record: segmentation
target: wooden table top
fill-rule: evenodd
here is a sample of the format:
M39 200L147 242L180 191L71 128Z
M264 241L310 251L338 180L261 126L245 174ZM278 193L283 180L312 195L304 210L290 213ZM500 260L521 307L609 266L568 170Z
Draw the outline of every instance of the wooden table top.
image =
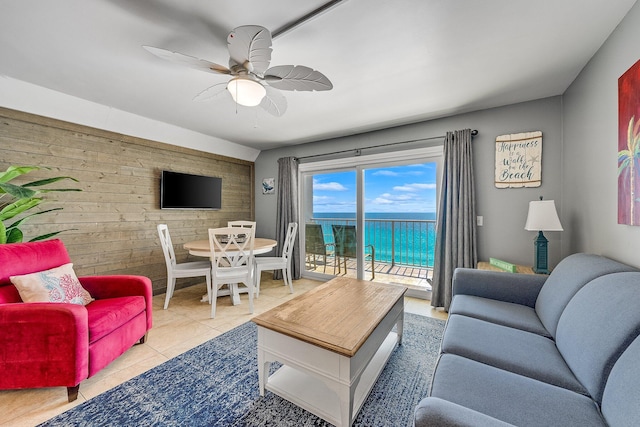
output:
M405 293L407 289L403 286L379 283L342 277L337 277L252 319L258 325L335 352L351 358L365 342L378 324Z
M208 239L206 240L202 240L192 241L188 242L183 245L184 249L188 250L192 255L208 257L210 256L210 244ZM260 254L268 252L277 245L277 241L272 239L264 238L255 238L254 243L254 254Z

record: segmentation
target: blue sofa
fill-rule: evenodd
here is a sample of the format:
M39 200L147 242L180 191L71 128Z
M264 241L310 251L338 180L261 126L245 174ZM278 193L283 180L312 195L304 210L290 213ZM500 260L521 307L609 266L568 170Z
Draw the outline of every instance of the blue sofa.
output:
M456 269L453 280L453 299L429 393L416 407L414 422L416 427L437 426L631 426L640 425L640 272L634 268L600 256L588 254L574 254L561 261L549 276L515 274L469 269Z

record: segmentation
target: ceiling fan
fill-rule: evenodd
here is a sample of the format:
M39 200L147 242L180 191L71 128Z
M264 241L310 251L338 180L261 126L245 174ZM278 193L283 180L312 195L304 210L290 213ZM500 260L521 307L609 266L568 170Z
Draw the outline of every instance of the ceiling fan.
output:
M237 104L248 106L260 106L274 116L280 116L286 111L287 105L286 98L276 89L294 91L324 91L332 89L333 85L324 74L305 66L283 65L270 67L272 38L270 32L262 26L250 25L237 27L228 34L227 41L230 58L228 67L187 55L151 46L142 47L156 56L169 61L188 66L203 71L233 76L228 82L214 85L206 89L193 99L202 101L210 99L226 90Z

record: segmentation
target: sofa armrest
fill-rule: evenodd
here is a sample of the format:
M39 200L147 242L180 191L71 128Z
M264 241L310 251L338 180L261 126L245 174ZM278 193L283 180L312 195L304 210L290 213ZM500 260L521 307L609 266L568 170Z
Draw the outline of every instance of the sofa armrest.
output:
M104 299L128 296L143 296L145 299L147 318L147 330L151 329L152 325L152 284L150 279L144 276L128 275L107 275L103 276L84 276L78 278L82 285L91 295L94 299Z
M466 268L457 268L454 272L452 286L452 290L453 296L460 294L476 296L534 307L539 293L548 276L535 274L518 274Z
M474 427L478 426L489 427L505 427L513 425L460 405L441 399L433 397L428 397L420 402L417 406L414 415L414 427Z
M0 373L0 389L57 386L75 386L88 377L89 335L87 309L81 305L66 303L38 303L12 303L0 305Z

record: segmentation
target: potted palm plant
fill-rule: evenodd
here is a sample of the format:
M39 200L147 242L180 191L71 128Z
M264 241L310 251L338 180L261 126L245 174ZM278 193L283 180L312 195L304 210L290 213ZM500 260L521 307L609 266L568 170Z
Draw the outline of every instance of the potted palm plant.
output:
M53 192L82 191L76 188L42 188L48 185L63 180L70 180L78 182L74 177L62 176L38 180L19 185L9 182L30 172L46 168L35 166L11 166L5 171L0 173L0 244L23 242L24 234L20 227L31 217L63 209L61 207L39 210L34 209L46 201L42 196L45 193ZM31 242L48 239L68 229L40 235L30 239Z

